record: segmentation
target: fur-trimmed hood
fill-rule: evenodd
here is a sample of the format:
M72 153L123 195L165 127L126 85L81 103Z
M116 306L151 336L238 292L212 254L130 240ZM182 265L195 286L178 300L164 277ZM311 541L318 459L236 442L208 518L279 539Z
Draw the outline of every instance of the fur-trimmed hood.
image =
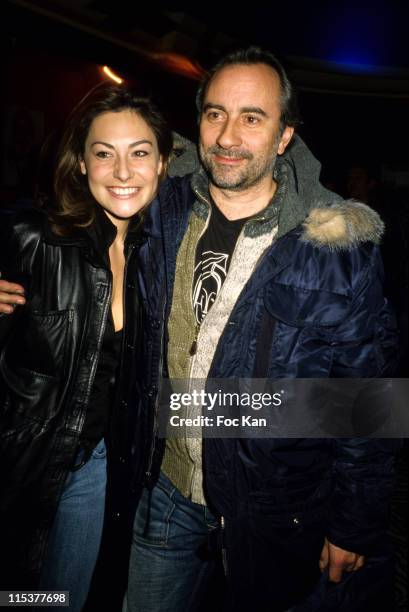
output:
M303 231L301 239L312 244L317 247L327 247L332 250L346 250L357 247L361 243L370 241L378 245L381 240L384 229L384 225L378 213L363 203L352 200L347 200L330 206L316 207L310 210L309 214L303 223Z
M341 196L325 188L320 182L321 164L313 155L297 133L283 155L276 159L275 177L279 184L278 238L301 225L303 229L301 239L318 247L324 247L334 250L347 250L355 248L360 244L368 241L378 244L383 234L384 225L378 214L372 209L363 203L351 200L343 200ZM183 176L191 173L193 184L202 186L207 181L198 159L196 146L188 140L174 133L174 153L169 166L169 176ZM274 198L269 207L277 205ZM261 232L257 230L250 230L256 235Z

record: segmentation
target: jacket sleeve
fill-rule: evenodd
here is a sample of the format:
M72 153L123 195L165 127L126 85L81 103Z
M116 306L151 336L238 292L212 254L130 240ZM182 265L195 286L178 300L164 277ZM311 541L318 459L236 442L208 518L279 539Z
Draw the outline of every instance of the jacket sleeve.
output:
M350 275L354 277L351 283L353 295L351 305L348 314L335 332L332 344L332 362L331 377L350 378L370 378L391 376L396 371L398 360L398 334L395 315L389 303L383 294L383 267L378 247L372 246L369 252L363 252L358 248L351 256L351 266L354 270Z
M24 286L26 293L26 298L29 298L29 292L32 266L41 237L41 215L36 211L29 211L18 215L2 222L0 230L0 277L8 281L18 283ZM6 337L18 318L22 307L17 307L12 315L0 315L0 349L2 348Z
M376 554L381 551L386 542L385 533L387 528L394 473L395 456L401 445L401 441L397 439L361 438L333 439L333 488L327 537L334 544L344 549L366 555ZM332 376L346 378L372 378L390 376L396 367L398 354L397 333L394 315L383 296L382 285L382 265L378 248L373 247L367 257L360 258L350 314L337 330L333 348ZM383 383L374 381L374 385Z

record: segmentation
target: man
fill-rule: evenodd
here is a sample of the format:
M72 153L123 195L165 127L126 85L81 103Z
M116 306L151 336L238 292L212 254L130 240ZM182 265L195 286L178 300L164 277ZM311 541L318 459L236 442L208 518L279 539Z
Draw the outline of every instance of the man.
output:
M145 320L141 367L141 411L135 447L144 458L144 489L135 520L128 588L124 609L132 612L195 610L211 563L211 548L221 549L228 587L226 606L233 611L285 610L310 598L310 606L325 598L328 580L339 585L334 597L344 597L344 586L355 576L363 576L386 556L384 539L393 469L394 442L362 439L321 440L311 439L168 439L165 447L156 437L161 378L270 378L371 377L384 375L393 361L394 333L390 315L382 297L378 243L383 225L376 213L362 204L347 202L322 187L318 180L320 167L302 141L294 135L297 117L292 88L282 67L271 54L252 48L225 57L211 72L198 93L201 167L189 176L166 182L147 213L140 255L140 283ZM352 610L369 579L354 582L346 609Z

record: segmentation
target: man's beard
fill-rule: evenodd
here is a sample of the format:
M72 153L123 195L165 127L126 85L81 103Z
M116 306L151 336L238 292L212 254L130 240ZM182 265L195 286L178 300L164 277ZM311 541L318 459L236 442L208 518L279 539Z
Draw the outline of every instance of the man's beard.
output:
M217 145L214 145L205 150L200 143L199 150L201 161L208 175L211 182L218 188L236 191L243 191L255 185L261 181L267 176L272 175L276 161L279 138L277 138L269 157L255 156L250 152L246 150L227 150L222 148ZM248 160L244 167L238 167L220 164L217 163L214 158L215 154L227 158L240 158Z

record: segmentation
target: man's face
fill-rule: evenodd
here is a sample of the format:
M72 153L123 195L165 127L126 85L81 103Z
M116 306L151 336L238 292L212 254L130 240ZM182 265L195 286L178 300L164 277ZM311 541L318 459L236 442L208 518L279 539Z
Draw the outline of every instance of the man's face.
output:
M276 157L277 153L282 154L291 138L294 130L288 126L280 135L280 82L277 73L266 64L227 66L217 73L210 83L205 96L200 123L200 156L213 184L222 189L243 191L257 184L266 177L272 177Z

